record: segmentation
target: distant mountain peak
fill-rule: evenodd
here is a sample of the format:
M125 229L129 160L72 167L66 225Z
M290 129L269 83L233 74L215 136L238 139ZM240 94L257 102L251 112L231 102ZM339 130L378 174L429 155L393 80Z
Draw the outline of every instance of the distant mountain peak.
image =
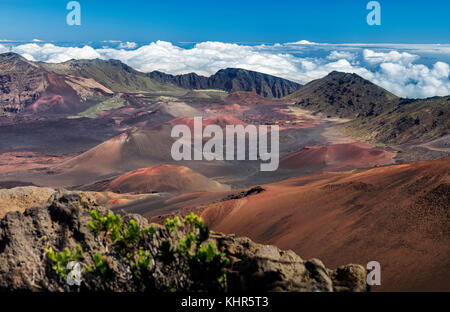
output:
M37 66L32 62L28 60L19 54L12 52L6 52L8 53L4 53L0 54L0 62L6 63L9 62L9 63L14 62L21 62L26 63L35 67Z
M336 71L332 71L326 76L322 79L333 79L352 80L358 80L366 84L368 84L369 83L374 85L373 83L367 80L355 73L351 73Z
M374 116L397 104L399 99L397 96L354 73L348 73L333 71L323 78L312 81L301 88L301 89L286 97L287 100L291 101L300 106L318 113L347 118L351 118L359 116Z
M106 60L98 58L94 58L96 59L72 59L65 62L60 63L58 64L74 65L95 66L93 65L102 66L110 66L126 68L131 70L135 70L129 66L121 61L116 59L112 59ZM45 64L47 63L42 63Z
M201 76L195 73L179 75L172 75L163 73L159 71L154 71L148 74L150 78L166 83L173 83L181 87L188 89L217 89L229 92L244 91L254 92L264 97L273 97L277 98L285 96L299 89L301 85L297 83L278 77L262 73L239 68L227 68L218 70L214 75L209 77Z
M0 54L0 58L12 58L21 59L25 59L24 57L19 54L12 52L5 52L7 53L2 53Z
M60 74L65 74L87 78L91 78L114 92L153 92L176 91L183 91L182 89L172 84L163 84L154 80L143 73L136 70L119 60L113 59L106 60L97 58L88 60L72 60L62 63L55 64L41 63L42 66L48 70Z

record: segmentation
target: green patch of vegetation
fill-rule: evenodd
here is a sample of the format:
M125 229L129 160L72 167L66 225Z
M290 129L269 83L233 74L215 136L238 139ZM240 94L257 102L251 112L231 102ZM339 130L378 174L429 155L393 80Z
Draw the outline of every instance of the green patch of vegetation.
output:
M402 99L399 105L393 109L387 111L373 118L357 118L346 124L343 128L345 132L352 136L363 139L371 143L381 143L391 145L410 143L423 143L440 137L449 134L450 124L450 97L436 97L432 98L416 100Z
M126 224L122 223L120 215L116 215L110 211L105 217L99 215L99 214L96 210L92 210L91 213L92 220L88 222L88 227L97 235L103 232L122 259L128 263L134 268L141 270L144 269L144 265L149 266L151 260L151 256L149 252L144 251L142 247L138 247L140 242L144 237L144 235L151 235L155 232L154 227L147 228L142 231L135 220L131 220Z
M163 263L167 265L171 263L171 262L175 260L175 255L174 250L170 241L166 240L162 242L161 243L159 247L159 256L163 262Z
M126 93L141 92L150 92L167 93L180 95L186 93L186 90L171 83L162 83L150 78L147 74L137 71L117 60L105 60L96 59L92 60L71 60L67 62L55 64L47 63L42 64L46 69L59 74L67 74L87 78L91 78L102 85L114 92L122 92Z
M222 99L226 98L229 94L228 92L221 90L216 90L210 89L212 90L192 90L185 94L183 97L188 98L193 98L212 99Z
M173 219L166 218L165 223L165 224L167 228L171 233L175 231L177 227L179 227L181 225L178 217L176 217Z
M157 102L176 102L180 101L180 99L176 97L166 96L159 96L153 99L153 100Z
M187 270L195 284L194 287L199 289L220 290L224 289L226 276L225 269L230 265L230 260L222 253L218 251L214 243L210 242L206 242L209 237L209 230L204 224L200 217L192 213L182 221L190 230L180 242L180 245L176 247L176 252L180 254L188 263Z
M91 266L86 266L86 272L88 273L92 273L103 278L108 278L112 276L113 272L107 263L99 253L95 253L92 258L95 265L93 269Z
M154 267L154 257L158 258L164 265L171 266L175 263L177 267L182 267L189 276L193 284L191 290L223 290L225 286L225 271L231 261L218 250L215 244L209 240L209 230L205 225L200 217L192 213L181 221L178 217L171 219L166 219L165 226L171 238L162 241L157 247L158 253L153 256L151 248L148 244L156 233L156 227L152 225L142 229L134 219L124 222L120 216L110 212L104 215L95 210L90 211L91 220L86 224L99 241L103 241L106 246L110 245L114 248L108 252L108 256L119 259L128 266L135 279L135 282L140 283L145 287L149 281ZM68 273L67 264L71 261L80 261L85 260L80 246L74 252L66 248L63 252L55 252L51 247L45 249L53 268L61 277L66 278ZM92 255L92 265L83 264L87 279L91 277L100 278L105 282L114 276L114 271L109 267L108 263L98 252ZM166 290L175 291L174 285L170 285Z
M119 108L124 106L125 102L125 99L117 98L119 97L113 97L115 98L108 99L103 101L96 105L92 106L86 110L78 114L79 116L89 118L96 118L98 113L104 111L106 111Z
M44 250L48 258L51 262L52 269L58 273L65 280L69 271L66 266L72 261L80 261L84 259L81 247L77 245L75 250L71 251L66 247L63 252L56 252L50 247Z
M211 242L201 245L192 254L188 252L189 272L191 277L196 283L199 289L221 290L224 286L226 277L225 269L230 265L230 260L222 253L218 251L215 245Z

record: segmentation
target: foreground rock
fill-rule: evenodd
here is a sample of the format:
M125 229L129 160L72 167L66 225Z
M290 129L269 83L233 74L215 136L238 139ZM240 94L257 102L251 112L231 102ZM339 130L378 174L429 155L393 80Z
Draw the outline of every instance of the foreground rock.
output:
M161 244L168 241L172 247L176 246L184 236L182 230L175 233L162 226L154 225L154 234L142 240L143 247L151 254L152 260L147 269L136 274L108 242L93 234L87 223L92 220L90 213L94 209L102 213L107 213L106 209L98 205L90 193L67 192L59 191L53 194L46 205L26 209L24 213L17 211L8 213L0 222L0 291L24 290L31 291L93 291L97 290L110 291L204 291L212 289L199 287L192 275L187 273L185 260L175 252L169 263L161 252ZM223 290L232 291L366 291L366 273L363 267L356 265L343 266L334 271L326 269L322 262L316 259L305 261L291 251L282 251L275 247L256 244L247 238L211 232L209 239L230 261L226 274ZM109 274L97 275L82 275L81 285L70 286L54 269L47 253L50 249L61 251L67 248L74 251L79 245L84 253L81 260L83 272L94 266L100 266L93 259L94 254L100 254ZM129 215L122 218L125 223L134 220L142 228L148 228L147 220L138 215Z
M18 211L23 212L27 208L34 206L41 206L46 204L49 198L55 191L54 189L50 188L44 188L32 186L27 186L23 187L17 187L10 189L0 189L0 218L3 218L7 212L14 211Z

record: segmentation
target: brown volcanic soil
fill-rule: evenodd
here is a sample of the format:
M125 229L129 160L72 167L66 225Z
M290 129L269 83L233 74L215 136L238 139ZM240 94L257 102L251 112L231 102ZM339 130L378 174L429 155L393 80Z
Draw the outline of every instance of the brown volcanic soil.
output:
M274 244L280 248L291 249L309 258L318 257L333 266L343 263L367 263L373 260L380 262L382 270L382 285L373 289L388 291L450 291L448 273L450 266L449 222L450 184L450 157L440 160L377 168L356 173L323 173L285 180L281 182L263 186L267 191L244 198L215 203L203 209L202 216L213 230L247 236L259 242Z
M91 97L95 96L100 97L109 96L113 93L106 88L94 81L75 77L60 75L52 73L46 73L46 77L48 85L46 89L36 101L26 108L25 112L34 114L39 113L43 113L44 117L50 114L76 114L85 110L91 106L96 104L96 101L92 100L87 100L87 97Z
M172 127L168 124L162 124L151 128L123 133L96 146L81 154L50 168L53 174L33 176L26 180L41 185L70 187L90 184L97 181L110 179L134 170L165 164L175 163L171 156L171 148L175 139L170 136ZM210 162L206 161L185 161L177 162L176 165L188 166L194 170L208 177L232 174L236 171L232 166L224 161Z
M135 193L140 194L160 192L165 192L173 194L177 194L200 191L215 192L225 191L230 189L230 187L219 183L204 176L194 171L187 167L171 165L163 165L141 169L127 173L111 181L106 189L118 193Z
M283 103L279 100L274 98L265 98L259 95L254 92L242 91L236 91L238 92L231 93L225 100L227 103L234 104L252 105L261 104L270 104Z
M0 154L0 173L2 174L10 172L22 171L39 168L45 168L50 165L61 162L68 157L60 157L49 155L41 155L31 152L16 152L14 153L6 153Z
M34 152L43 155L61 155L76 154L87 150L118 134L120 130L116 126L112 120L80 118L81 119L51 118L47 119L33 118L27 119L23 116L6 120L0 120L0 153L15 152Z
M364 143L358 142L337 144L326 146L308 146L297 152L288 155L280 160L280 168L296 169L304 171L316 172L320 170L339 171L350 170L358 168L367 168L379 165L391 163L394 154L385 150L376 148Z
M209 125L217 125L224 129L228 125L241 125L245 127L247 124L240 120L230 115L218 115L220 116L210 117L202 120L202 127L204 128ZM190 117L181 117L170 121L174 125L184 125L188 126L192 134L194 134L194 118Z
M170 150L173 140L170 136L170 129L166 126L154 128L155 129L123 133L96 146L81 154L66 161L59 165L52 168L57 174L52 176L47 177L46 182L51 185L58 184L64 186L70 186L84 184L99 180L113 177L138 168L142 168L167 162L170 155Z

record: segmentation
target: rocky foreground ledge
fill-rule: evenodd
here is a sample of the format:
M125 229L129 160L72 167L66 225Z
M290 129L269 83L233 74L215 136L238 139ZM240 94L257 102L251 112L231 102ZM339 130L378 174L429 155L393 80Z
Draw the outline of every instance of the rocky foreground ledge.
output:
M129 215L107 219L108 210L98 204L90 193L59 191L52 195L47 204L40 207L27 208L23 213L18 211L8 212L0 222L0 291L15 291L19 290L60 292L65 291L155 291L209 291L214 290L234 292L247 291L326 291L366 291L366 271L362 266L351 264L332 270L327 269L319 259L303 260L292 251L283 251L273 246L261 245L253 242L248 238L206 231L201 225L198 230L193 230L194 218L183 223L173 219L164 226L148 224L146 219L138 215ZM73 271L67 272L66 265L69 260L77 260L82 272L78 283L68 283L68 277ZM196 249L197 237L201 237L201 243L209 248ZM106 225L102 233L101 224L104 220ZM112 223L121 225L115 228ZM98 219L93 218L92 212Z

